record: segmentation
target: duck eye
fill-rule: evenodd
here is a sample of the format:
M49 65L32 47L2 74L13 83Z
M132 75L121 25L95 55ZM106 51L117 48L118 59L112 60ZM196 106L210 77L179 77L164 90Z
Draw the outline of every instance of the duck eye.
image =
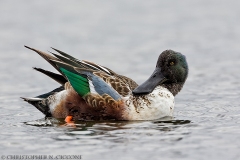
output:
M175 64L172 60L169 64L172 66Z

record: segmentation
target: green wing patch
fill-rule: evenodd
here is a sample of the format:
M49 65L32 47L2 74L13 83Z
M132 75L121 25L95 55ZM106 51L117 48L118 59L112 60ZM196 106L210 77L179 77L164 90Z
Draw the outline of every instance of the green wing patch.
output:
M74 89L80 96L84 96L90 92L89 83L87 78L78 74L74 73L71 72L63 68L60 68L60 69L68 79Z

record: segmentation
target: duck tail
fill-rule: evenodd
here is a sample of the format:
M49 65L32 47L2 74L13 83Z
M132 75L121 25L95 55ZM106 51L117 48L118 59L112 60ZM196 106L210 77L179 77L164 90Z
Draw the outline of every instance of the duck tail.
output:
M47 116L45 117L51 117L52 115L50 111L49 105L48 103L48 99L50 96L55 94L59 92L64 90L64 87L62 86L59 87L49 92L38 96L33 98L20 97L20 98L36 107L39 111L40 111L45 115Z
M34 106L45 115L47 116L45 117L51 117L50 109L49 108L46 102L46 99L40 98L31 98L19 97L21 98L25 101L33 105Z

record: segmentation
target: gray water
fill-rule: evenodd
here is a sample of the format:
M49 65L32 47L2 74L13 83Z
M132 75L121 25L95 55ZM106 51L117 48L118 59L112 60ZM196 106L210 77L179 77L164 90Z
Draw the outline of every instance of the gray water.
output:
M165 1L154 0L146 1L142 0L96 1L61 1L57 0L47 1L30 0L32 1L0 1L0 101L0 155L81 155L85 160L100 159L109 160L114 159L135 160L158 159L202 159L232 160L240 159L240 101L240 73L240 1L191 0L175 1L171 0ZM35 96L47 92L59 85L47 77L34 71L31 67L40 67L53 71L55 70L38 55L22 46L30 46L45 51L50 51L52 47L62 50L80 59L88 60L108 67L120 74L128 76L141 83L152 73L159 54L166 49L173 49L186 55L190 70L189 76L183 89L175 98L176 105L173 118L150 121L116 122L112 121L98 122L79 122L75 128L64 126L64 122L54 119L44 119L44 115L32 106L22 101L19 96Z

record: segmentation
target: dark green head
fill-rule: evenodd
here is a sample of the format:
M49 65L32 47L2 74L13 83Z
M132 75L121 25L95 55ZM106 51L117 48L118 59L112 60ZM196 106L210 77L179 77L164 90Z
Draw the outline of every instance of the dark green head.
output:
M167 50L163 52L162 52L159 57L157 63L156 68L161 68L161 72L163 75L167 80L166 82L169 83L178 83L182 82L183 83L185 82L188 75L188 65L186 59L184 55L178 52L176 52L172 50Z
M163 86L170 90L170 93L171 91L173 95L176 95L181 89L188 76L188 65L186 59L184 55L178 52L176 52L172 50L167 50L163 52L162 52L159 57L157 62L156 67L153 73L148 80L141 85L137 87L137 88L133 90L133 94L137 95L140 94L147 94L153 91L154 88L159 85Z

